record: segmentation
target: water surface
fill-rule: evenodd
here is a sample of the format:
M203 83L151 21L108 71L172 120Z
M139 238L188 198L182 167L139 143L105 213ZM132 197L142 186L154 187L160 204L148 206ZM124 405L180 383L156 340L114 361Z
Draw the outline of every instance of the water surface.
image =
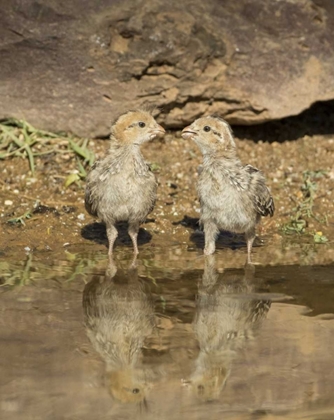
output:
M334 274L333 265L314 265L311 259L280 259L279 263L244 267L242 261L243 254L221 250L213 257L205 258L199 253L171 243L167 248L144 247L136 262L132 261L131 250L118 248L113 262L108 261L105 253L86 253L83 248L74 248L60 254L44 253L27 254L10 260L3 254L0 264L1 273L0 362L0 416L6 420L73 419L242 419L334 419Z

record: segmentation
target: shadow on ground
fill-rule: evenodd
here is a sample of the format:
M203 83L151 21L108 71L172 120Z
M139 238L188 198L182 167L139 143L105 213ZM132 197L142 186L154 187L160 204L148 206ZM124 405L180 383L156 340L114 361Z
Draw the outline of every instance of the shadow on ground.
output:
M314 104L308 109L298 115L285 118L278 120L252 126L233 126L233 131L237 138L257 141L261 140L267 142L282 142L288 140L296 140L306 135L310 136L317 135L329 135L334 134L334 100L329 101L319 102Z
M106 232L106 227L104 223L94 222L83 227L81 231L81 235L83 238L108 247L108 240ZM132 247L132 242L129 236L127 231L128 227L127 223L122 222L115 225L118 231L118 236L115 243L115 247L120 246ZM152 235L144 229L140 227L138 235L138 245L142 245L151 242Z
M245 239L244 234L239 234L233 233L226 231L220 231L220 232L216 241L216 248L218 249L229 248L233 250L241 248L246 248L246 243ZM188 217L187 215L180 221L172 223L175 225L181 225L194 230L190 235L190 239L198 249L204 249L204 233L202 228L199 223L199 218ZM263 241L256 236L253 247L258 247L262 245Z

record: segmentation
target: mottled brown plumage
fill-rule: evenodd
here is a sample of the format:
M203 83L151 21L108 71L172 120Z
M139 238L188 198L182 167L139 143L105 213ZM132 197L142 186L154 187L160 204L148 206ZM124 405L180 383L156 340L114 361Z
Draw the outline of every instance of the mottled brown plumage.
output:
M195 318L192 324L199 343L200 350L196 362L194 371L189 380L191 386L195 394L200 400L207 401L217 400L230 374L234 359L243 348L250 346L256 335L271 306L271 301L267 299L261 299L254 295L254 286L253 282L255 267L247 264L243 269L225 269L222 274L217 271L214 255L205 256L205 266L202 280L199 284Z
M105 383L112 397L122 402L145 403L145 399L155 375L149 368L142 363L144 342L146 337L151 334L155 325L155 318L153 302L149 292L146 288L144 283L139 280L136 265L132 264L128 270L117 269L111 257L105 276L96 276L93 280L86 284L83 294L83 304L86 332L94 348L105 362Z
M198 182L198 190L201 206L201 222L204 226L205 238L205 247L204 252L207 256L215 251L215 240L220 228L221 229L237 233L245 233L248 255L248 262L251 262L251 250L255 235L255 229L260 220L261 216L274 215L274 202L269 190L265 183L265 179L262 172L250 165L243 165L237 156L236 148L231 129L227 122L218 117L208 116L196 120L182 131L182 137L194 140L203 153L203 163Z
M111 145L110 150L106 157L95 162L88 176L85 194L85 207L90 214L99 218L106 223L109 246L109 255L112 255L114 243L117 237L116 222L127 221L130 227L128 231L133 243L134 253L138 254L137 239L139 227L153 209L155 202L157 185L155 177L141 154L139 146L143 143L163 135L165 131L154 119L150 113L142 110L128 111L119 117L113 125L111 131Z

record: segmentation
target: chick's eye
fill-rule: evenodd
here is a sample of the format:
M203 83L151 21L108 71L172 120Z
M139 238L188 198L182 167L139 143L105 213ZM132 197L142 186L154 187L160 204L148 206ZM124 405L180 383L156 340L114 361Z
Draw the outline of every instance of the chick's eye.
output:
M203 130L206 132L208 132L212 129L208 126L205 126Z
M132 391L133 394L136 394L140 392L141 391L137 388L134 388Z
M139 127L143 128L147 125L143 122L140 122L138 123Z

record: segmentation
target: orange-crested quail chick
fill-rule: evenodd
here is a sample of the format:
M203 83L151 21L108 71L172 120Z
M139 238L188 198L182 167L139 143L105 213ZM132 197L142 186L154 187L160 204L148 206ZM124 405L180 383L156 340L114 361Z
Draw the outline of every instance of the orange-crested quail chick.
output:
M104 277L96 276L86 285L83 294L83 304L87 334L94 348L105 362L106 373L105 378L105 383L112 397L119 401L126 403L145 403L147 393L153 384L154 375L151 369L143 363L143 350L145 338L152 333L155 323L155 318L153 300L145 285L138 278L138 271L134 260L128 270L118 270L113 259L109 258L108 266Z
M157 182L154 175L145 161L140 150L140 145L157 137L164 135L165 131L155 120L149 112L140 110L130 111L120 116L111 127L111 144L109 152L105 158L96 161L87 177L85 196L85 205L87 212L105 222L109 244L109 257L113 252L113 246L118 234L115 224L122 221L128 222L128 232L133 244L134 254L138 254L137 238L140 224L145 221L146 217L153 209L156 199Z
M251 264L251 254L252 246L255 236L255 229L262 216L274 215L274 202L270 192L265 182L265 178L261 171L250 165L243 165L237 155L236 146L230 126L225 120L216 116L207 116L196 120L182 131L182 137L192 139L199 147L203 155L203 163L197 186L201 207L201 214L200 221L203 226L205 235L205 243L204 254L209 255L215 252L215 241L220 229L237 233L245 233L247 245L247 261Z

